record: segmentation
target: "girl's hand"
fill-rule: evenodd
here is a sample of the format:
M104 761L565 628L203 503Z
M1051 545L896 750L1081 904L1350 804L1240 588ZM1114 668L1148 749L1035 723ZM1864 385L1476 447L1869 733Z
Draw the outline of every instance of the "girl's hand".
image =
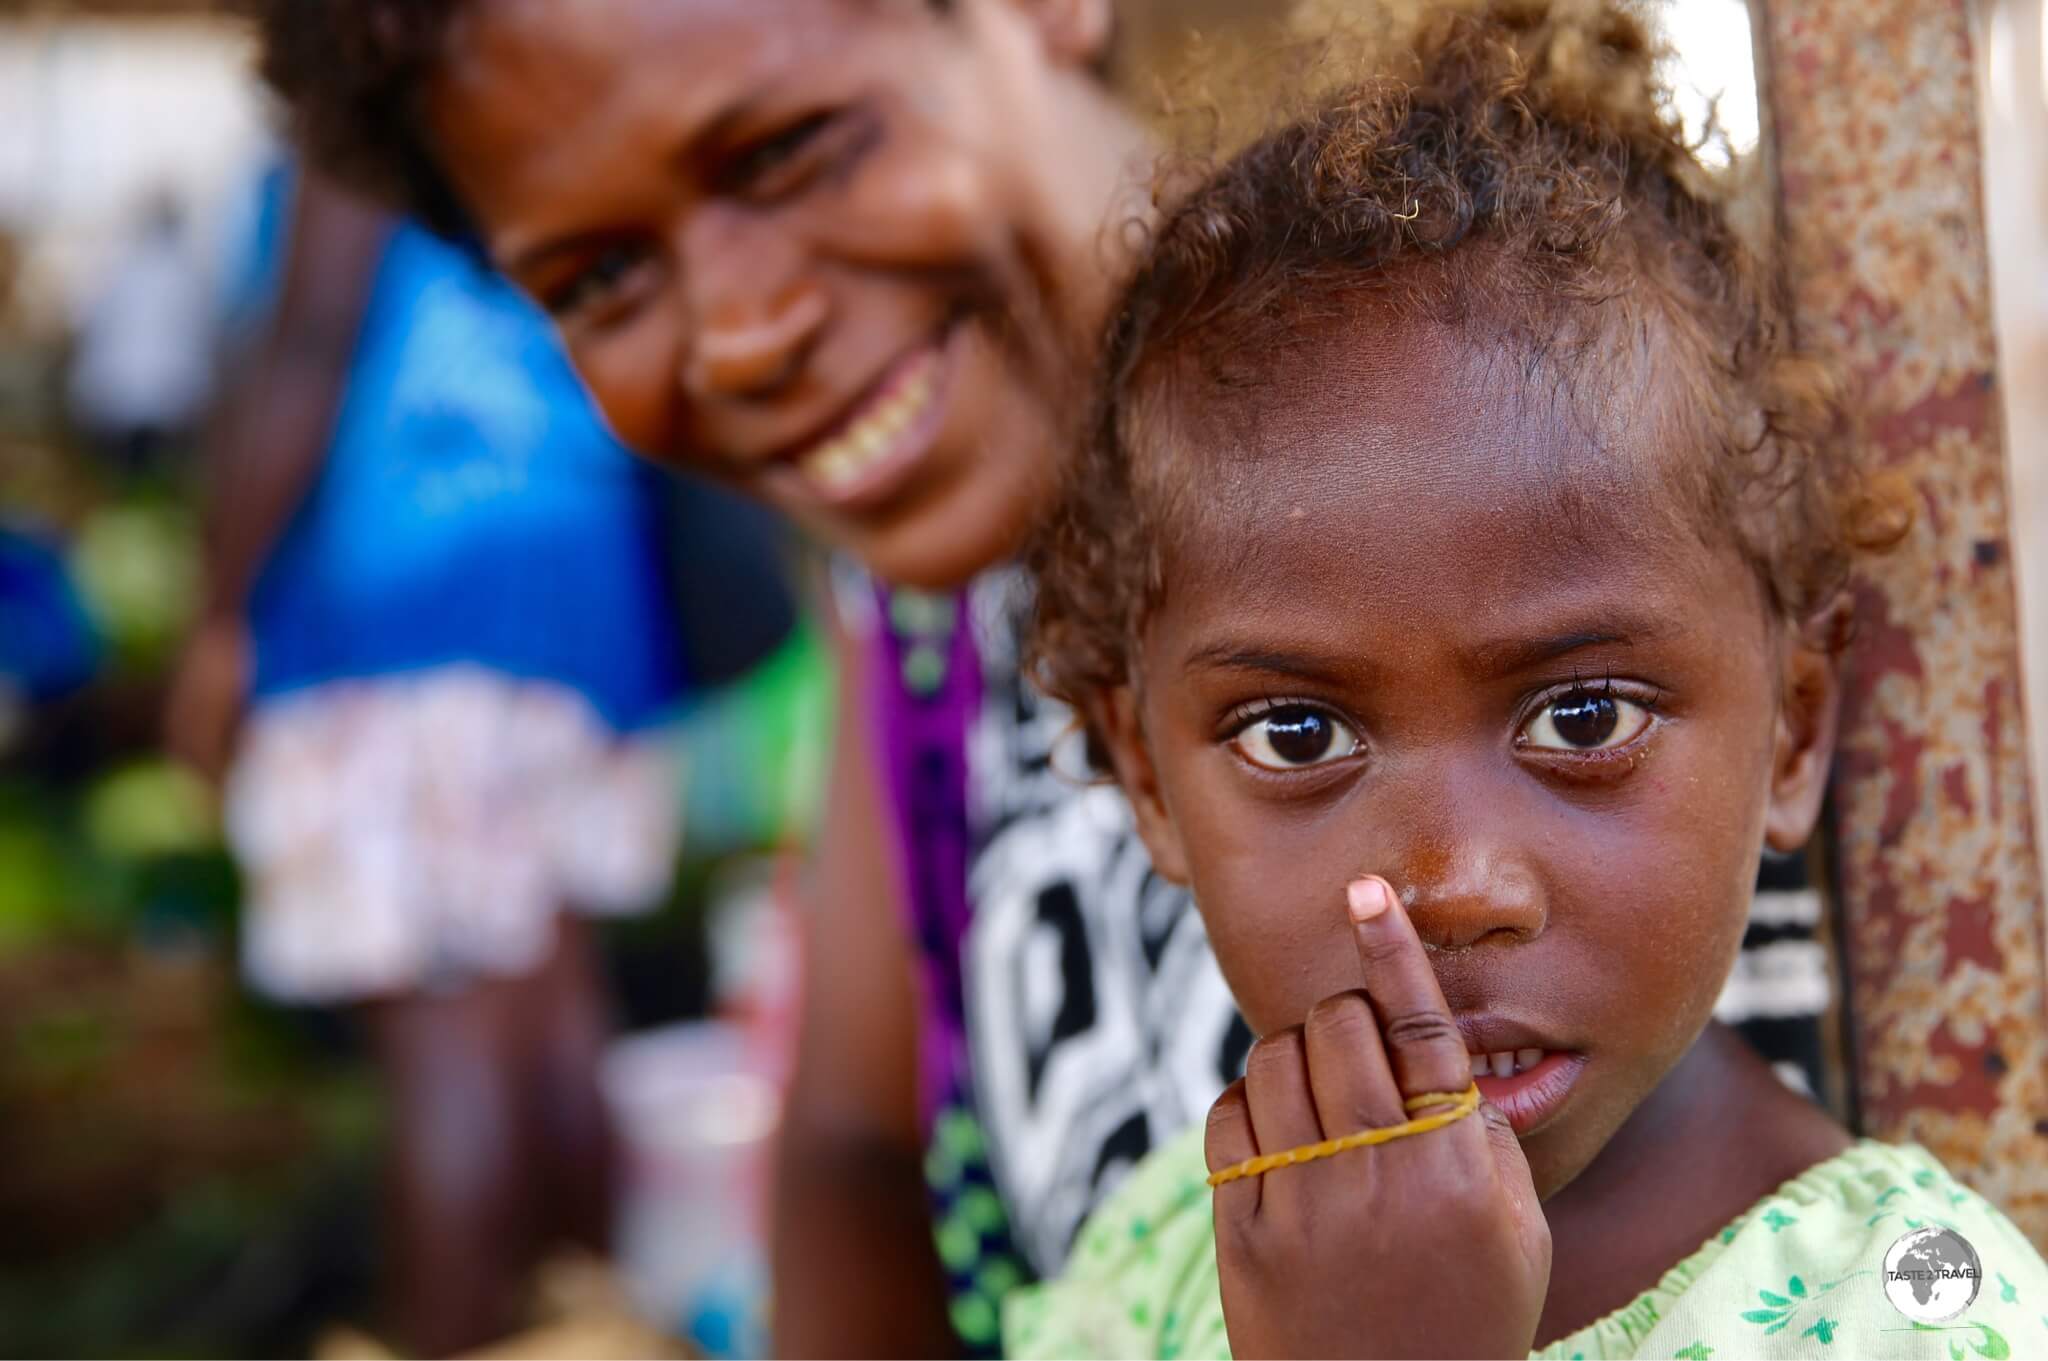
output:
M1548 1288L1552 1244L1524 1156L1504 1115L1488 1103L1447 1127L1224 1184L1214 1192L1214 1215L1223 1307L1233 1356L1522 1357L1529 1353ZM1319 1002L1302 1026L1266 1036L1252 1049L1245 1078L1224 1091L1208 1117L1206 1155L1212 1173L1254 1156L1410 1120L1404 1098L1431 1092L1463 1092L1472 1082L1470 1057L1408 916L1385 881L1369 877L1349 886L1353 924L1365 989Z

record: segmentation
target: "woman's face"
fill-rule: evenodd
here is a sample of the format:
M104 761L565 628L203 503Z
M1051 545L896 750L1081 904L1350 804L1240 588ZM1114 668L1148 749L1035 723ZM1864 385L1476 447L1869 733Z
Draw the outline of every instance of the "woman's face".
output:
M1343 894L1359 874L1383 875L1404 898L1472 1054L1508 1056L1479 1085L1522 1133L1539 1191L1548 1196L1580 1171L1695 1041L1735 958L1762 843L1796 847L1812 824L1826 767L1827 725L1832 671L1801 664L1798 705L1781 704L1790 651L1739 553L1707 544L1670 489L1658 422L1611 409L1588 420L1547 379L1522 385L1523 365L1476 354L1444 330L1374 319L1210 405L1234 408L1225 420L1178 412L1163 435L1207 493L1171 532L1166 595L1145 632L1139 688L1111 742L1161 871L1191 883L1232 990L1261 1034L1299 1023L1317 1000L1361 985Z
M647 456L708 475L768 502L887 577L924 585L953 584L1010 552L1044 501L1083 351L1108 287L1102 225L1139 145L1087 68L1107 34L1107 3L1046 6L1011 0L959 0L948 14L910 0L485 0L458 24L427 104L437 149L498 264L557 319L574 362L620 438Z

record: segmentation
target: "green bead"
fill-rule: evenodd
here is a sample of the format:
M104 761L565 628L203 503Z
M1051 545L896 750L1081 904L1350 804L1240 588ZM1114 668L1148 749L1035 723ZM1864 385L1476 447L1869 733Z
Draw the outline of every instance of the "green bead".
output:
M1006 1217L1000 1201L992 1191L985 1187L972 1187L961 1196L957 1211L970 1224L983 1233L998 1231L1006 1224Z
M935 1239L940 1258L949 1271L960 1273L970 1269L981 1251L980 1235L956 1212L936 1229Z
M928 636L950 633L954 619L953 603L949 597L904 588L892 592L890 604L891 623L896 632L903 635Z
M988 1345L995 1340L999 1325L997 1309L989 1300L978 1294L956 1296L951 1305L951 1319L956 1332L971 1345Z
M925 1178L929 1186L937 1190L946 1190L957 1186L961 1179L962 1170L958 1162L944 1146L935 1142L926 1152L924 1163Z
M1020 1266L1014 1259L1000 1255L988 1261L978 1272L975 1279L977 1288L991 1299L1002 1300L1024 1283L1024 1274Z
M942 1113L937 1121L936 1141L948 1150L955 1159L964 1164L975 1162L985 1156L985 1146L978 1122L971 1114L957 1108L951 1108Z
M902 666L903 678L906 688L920 696L933 694L943 685L946 675L946 659L938 649L928 644L919 643L905 655Z

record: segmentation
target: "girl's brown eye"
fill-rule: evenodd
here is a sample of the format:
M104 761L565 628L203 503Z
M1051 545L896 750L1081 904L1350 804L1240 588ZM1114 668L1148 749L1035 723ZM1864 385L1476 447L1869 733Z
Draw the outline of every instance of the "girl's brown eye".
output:
M1248 724L1231 739L1231 745L1252 764L1271 770L1294 770L1319 765L1351 755L1358 749L1358 739L1347 725L1326 712L1302 704L1268 709Z
M1647 728L1653 715L1643 706L1613 693L1578 691L1551 700L1524 727L1520 739L1529 746L1560 751L1586 751L1605 750L1624 745Z

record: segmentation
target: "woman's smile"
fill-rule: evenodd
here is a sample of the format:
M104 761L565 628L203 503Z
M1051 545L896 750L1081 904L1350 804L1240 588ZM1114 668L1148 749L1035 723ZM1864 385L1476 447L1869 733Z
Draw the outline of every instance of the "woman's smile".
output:
M793 471L803 485L781 487L791 498L807 494L821 504L851 512L885 503L915 476L945 423L957 326L949 326L942 334L901 356L818 437L804 442L779 466L765 475L781 482Z

